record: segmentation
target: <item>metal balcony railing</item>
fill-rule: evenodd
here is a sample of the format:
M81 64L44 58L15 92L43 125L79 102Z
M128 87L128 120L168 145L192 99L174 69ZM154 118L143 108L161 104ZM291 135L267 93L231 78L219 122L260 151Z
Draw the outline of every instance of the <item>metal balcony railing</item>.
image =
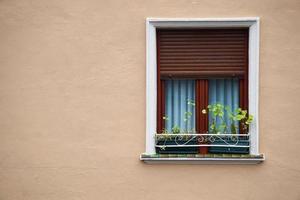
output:
M169 148L176 147L183 147L181 148L188 147L221 147L244 148L250 148L249 134L214 134L210 133L202 134L190 134L186 133L188 134L156 134L155 137L155 142L156 140L155 147L163 149L167 147Z

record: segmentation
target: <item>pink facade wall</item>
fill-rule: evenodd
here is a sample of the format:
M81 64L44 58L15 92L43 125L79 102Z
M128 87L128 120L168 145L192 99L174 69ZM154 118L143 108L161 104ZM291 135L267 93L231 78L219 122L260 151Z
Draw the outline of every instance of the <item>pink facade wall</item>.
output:
M65 0L42 1L36 0L0 0L0 200L35 200L119 199L161 199L165 200L186 199L270 200L279 199L300 200L300 160L299 156L300 136L300 105L300 47L300 2L296 0L254 0L250 1L206 0L155 0L149 1L135 0L129 1ZM145 147L145 75L146 71L145 62L145 18L150 17L253 17L261 17L260 74L260 151L266 154L267 159L263 164L251 166L231 165L147 165L138 160Z

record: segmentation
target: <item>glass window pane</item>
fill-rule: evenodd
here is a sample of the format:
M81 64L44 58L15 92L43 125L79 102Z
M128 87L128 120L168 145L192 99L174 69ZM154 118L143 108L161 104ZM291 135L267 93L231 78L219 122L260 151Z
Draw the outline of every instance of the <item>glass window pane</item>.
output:
M173 127L179 127L182 132L195 131L195 80L166 80L165 85L165 102L166 100L165 116L168 118L165 122L165 129L169 132L171 132Z
M225 106L228 106L230 112L234 112L239 106L239 80L237 79L210 79L209 82L209 103L210 105L214 104L219 103ZM231 133L231 129L230 128L231 124L231 120L229 119L228 114L226 110L224 110L224 117L223 120L217 117L217 125L219 126L222 122L224 119L224 123L225 121L227 127L225 131L227 133ZM213 116L209 113L209 128L213 120ZM237 128L237 134L238 132L238 122L233 123Z

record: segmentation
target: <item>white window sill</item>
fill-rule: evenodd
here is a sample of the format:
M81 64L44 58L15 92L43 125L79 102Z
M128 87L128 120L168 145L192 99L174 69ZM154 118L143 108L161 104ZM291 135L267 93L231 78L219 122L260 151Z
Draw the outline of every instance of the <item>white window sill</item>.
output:
M256 155L244 155L224 154L213 154L203 155L199 154L193 155L171 155L155 154L149 155L145 154L141 154L140 159L142 161L148 164L257 164L262 163L265 159L265 158L264 154Z

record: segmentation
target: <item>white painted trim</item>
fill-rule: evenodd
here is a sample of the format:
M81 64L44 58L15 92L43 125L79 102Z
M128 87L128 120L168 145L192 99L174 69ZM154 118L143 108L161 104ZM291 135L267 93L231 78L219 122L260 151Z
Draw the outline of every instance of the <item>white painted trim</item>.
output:
M253 115L254 116L254 120L252 124L250 126L250 140L251 144L250 151L251 154L255 155L259 154L259 19L257 19L257 21L250 26L249 29L249 81L248 85L249 89L249 113Z
M261 163L265 160L264 156L263 158L141 158L139 159L148 164L257 164Z
M258 99L259 95L259 17L249 17L245 18L147 18L146 23L146 60L146 102L146 154L155 154L155 139L154 141L156 130L156 104L157 106L156 98L157 94L156 87L157 89L156 74L157 76L156 67L156 28L178 28L197 27L201 28L216 27L249 27L249 113L254 116L254 121L250 128L250 141L251 143L250 154L255 155L259 155L259 103Z
M156 52L156 29L147 19L146 30L146 44L147 48L146 61L147 59L146 66L146 152L149 153L155 153L155 141L156 125L157 127L156 120L156 113L157 97L156 99L157 93L157 81Z
M184 22L182 23L189 22L227 22L225 23L232 22L255 22L260 19L258 18L260 17L248 17L230 18L162 18L148 17L146 20L151 23L156 22Z

